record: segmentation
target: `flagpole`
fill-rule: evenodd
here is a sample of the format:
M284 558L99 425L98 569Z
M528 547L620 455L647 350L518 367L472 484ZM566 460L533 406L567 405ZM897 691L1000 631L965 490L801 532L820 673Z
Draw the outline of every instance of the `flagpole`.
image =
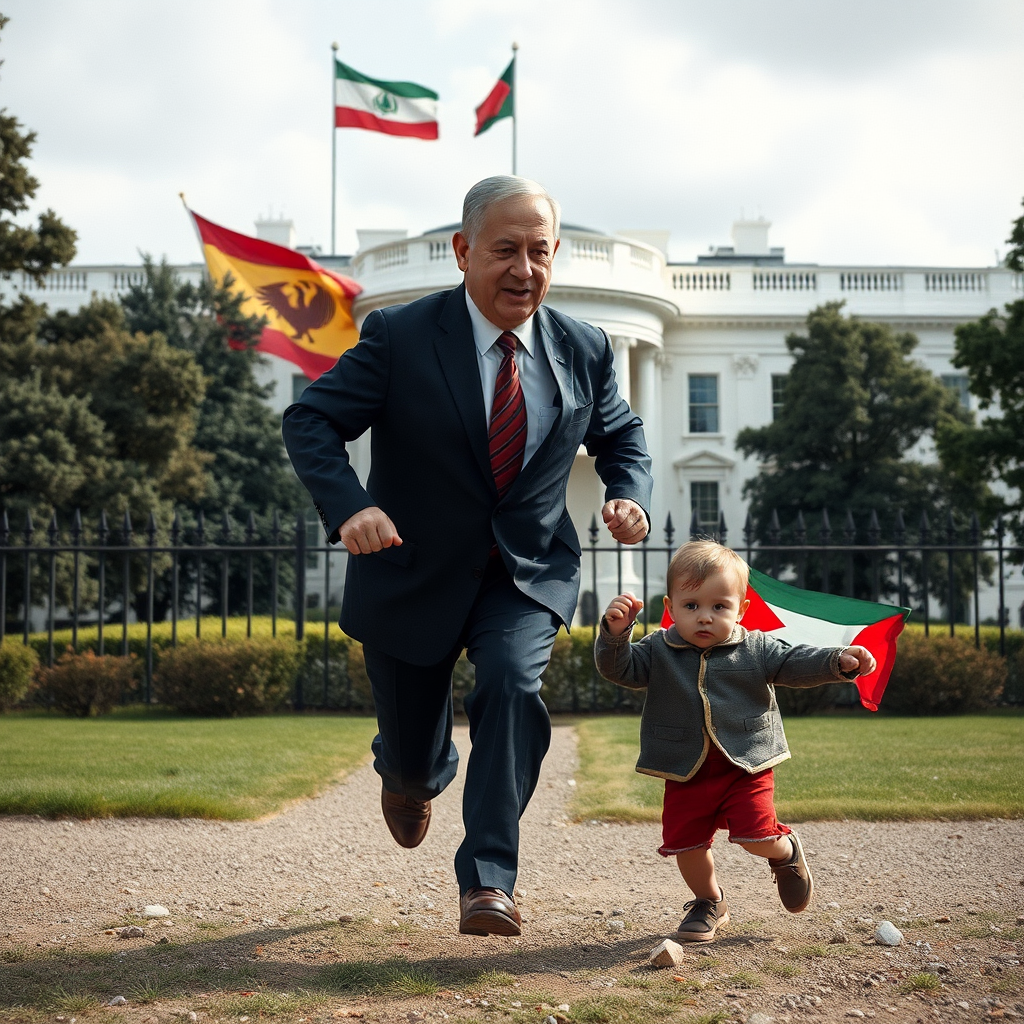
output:
M331 136L332 140L331 205L331 245L330 252L332 256L336 253L335 235L336 231L336 115L336 54L338 50L337 42L332 42L331 47L332 52L331 65Z
M517 92L516 83L516 57L519 46L517 42L512 42L512 49L513 53L512 70L512 172L514 177L517 173L517 129L516 106L516 96Z

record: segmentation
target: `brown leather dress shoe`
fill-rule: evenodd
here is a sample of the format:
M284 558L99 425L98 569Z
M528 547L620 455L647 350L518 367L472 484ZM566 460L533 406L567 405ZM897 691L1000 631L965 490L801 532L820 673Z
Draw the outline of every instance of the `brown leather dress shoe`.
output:
M419 801L401 794L395 794L382 788L381 802L384 819L392 835L398 844L405 848L415 848L422 842L428 830L431 814L431 801Z
M459 930L461 934L515 936L521 935L521 917L512 898L500 889L487 887L474 887L461 896L460 905L461 916Z

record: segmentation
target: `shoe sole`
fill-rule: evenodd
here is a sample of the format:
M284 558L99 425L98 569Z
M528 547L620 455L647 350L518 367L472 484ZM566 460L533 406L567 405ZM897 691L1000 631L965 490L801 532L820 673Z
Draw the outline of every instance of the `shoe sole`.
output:
M801 841L795 832L791 832L790 837L794 844L797 850L798 860L802 861L806 872L808 885L806 894L802 903L793 907L788 906L783 902L784 908L791 913L795 914L803 912L810 904L813 893L813 879L811 871L803 852Z
M466 935L485 936L491 934L500 936L515 937L521 935L521 928L513 919L495 911L478 911L460 923L459 932Z
M715 927L712 931L704 933L687 932L677 931L674 937L680 941L689 942L708 942L713 941L719 928L729 923L730 918L727 911L717 922Z

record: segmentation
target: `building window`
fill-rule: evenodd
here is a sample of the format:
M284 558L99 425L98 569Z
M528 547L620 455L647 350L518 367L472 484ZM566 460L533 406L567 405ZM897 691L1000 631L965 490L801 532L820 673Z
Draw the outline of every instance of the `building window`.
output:
M690 486L691 498L691 517L696 511L697 522L701 533L711 536L717 535L720 518L719 493L719 482L692 482Z
M778 419L781 413L784 400L785 389L788 375L784 374L771 374L771 392L772 420L774 421Z
M303 374L292 374L292 402L297 402L306 388L312 382L309 378Z
M694 433L717 433L719 429L718 380L717 375L700 375L690 374L689 379L689 432Z
M940 379L943 384L955 393L961 406L966 410L970 410L970 395L967 375L963 374L942 374Z

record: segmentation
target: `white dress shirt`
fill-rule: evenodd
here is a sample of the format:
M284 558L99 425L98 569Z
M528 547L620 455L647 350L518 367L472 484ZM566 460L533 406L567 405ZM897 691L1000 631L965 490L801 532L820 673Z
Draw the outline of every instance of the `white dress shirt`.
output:
M524 465L530 460L550 431L560 411L557 385L535 329L535 314L511 331L517 338L515 358L527 413L527 436L524 453ZM481 381L485 420L489 424L496 378L503 356L502 349L496 344L503 330L490 322L480 311L466 290L466 302L472 325Z

